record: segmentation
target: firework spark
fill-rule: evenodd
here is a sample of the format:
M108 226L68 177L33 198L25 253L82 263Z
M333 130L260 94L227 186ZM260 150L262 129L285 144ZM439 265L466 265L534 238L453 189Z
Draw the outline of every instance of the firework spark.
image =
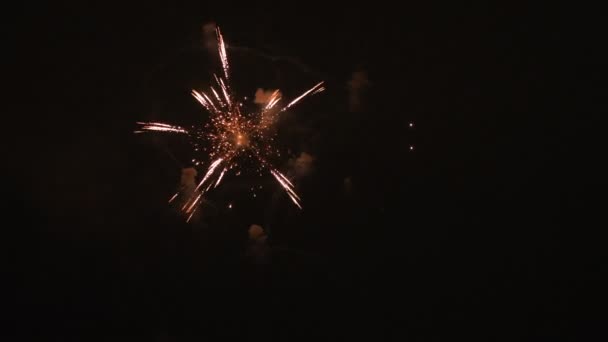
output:
M218 26L216 29L217 34L218 46L218 51L225 77L228 81L229 77L229 65L224 42L223 37L219 28Z
M173 195L168 202L169 203L170 203L174 200L176 199L179 194L180 193L177 193Z
M301 209L300 198L294 189L294 184L284 175L271 165L270 160L279 153L277 148L273 144L276 134L269 129L277 121L279 114L290 108L308 95L312 95L324 91L323 82L320 82L278 110L274 107L282 100L281 93L278 89L273 92L268 101L259 111L252 113L243 113L240 108L244 105L231 90L229 74L230 69L224 41L219 28L216 28L218 53L221 64L223 75L219 76L214 73L215 86L210 86L208 92L192 90L192 95L206 110L210 115L210 122L199 129L188 130L182 127L156 122L138 122L139 128L135 133L142 133L148 131L180 133L188 135L195 141L195 151L198 151L199 142L209 142L208 158L213 161L209 166L206 173L192 194L190 194L181 208L184 213L189 215L187 221L191 219L206 192L218 186L226 174L232 171L237 177L240 173L241 159L251 159L257 161L259 174L265 169L274 177L297 207ZM179 193L172 196L168 203L174 202ZM218 168L223 171L217 173Z
M281 111L285 111L286 110L298 102L303 98L310 94L311 92L322 91L325 89L321 87L324 82L322 81L317 84L313 87L301 95L297 98L291 101L288 105L284 107Z
M226 168L224 168L224 169L220 175L216 183L215 184L214 188L217 187L220 183L223 177L225 172L226 172Z
M295 205L302 209L300 202L299 204L300 198L295 192L293 189L293 184L284 176L279 172L275 170L271 170L271 173L276 179L279 183L286 191L289 196Z
M142 130L136 131L134 132L136 133L143 133L143 131L158 131L167 132L184 133L188 133L188 131L178 126L172 126L167 124L152 122L147 123L141 122L137 122L137 124L141 125L140 129Z

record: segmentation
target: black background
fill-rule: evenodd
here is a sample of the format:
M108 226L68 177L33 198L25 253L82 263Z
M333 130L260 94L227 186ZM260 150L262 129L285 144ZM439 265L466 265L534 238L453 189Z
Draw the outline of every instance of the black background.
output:
M187 5L125 5L63 3L18 9L10 31L17 55L15 78L10 80L17 104L6 122L7 177L5 241L10 252L6 311L10 316L7 334L49 336L147 334L169 341L200 334L286 339L296 337L443 340L461 335L494 340L597 338L605 335L605 317L595 311L603 302L602 199L601 134L585 133L602 92L580 89L595 78L595 66L601 59L584 46L599 32L590 16L582 30L574 31L575 15L556 8L402 4L400 8L371 3L355 6L303 3L222 5L201 2ZM166 206L166 199L179 178L179 166L167 159L164 142L142 140L132 134L134 122L150 115L148 87L164 64L198 48L202 24L217 21L228 42L278 56L290 56L327 82L327 91L300 110L301 115L316 112L306 124L315 139L293 148L315 155L315 172L301 182L305 210L299 214L285 201L269 212L260 204L235 212L223 212L204 224L187 225ZM265 274L257 274L244 260L247 227L253 223L272 224L273 262ZM349 113L347 84L354 70L366 70L371 83L362 111ZM342 188L345 177L352 178L354 193L345 197ZM585 63L572 65L572 57L584 55ZM570 95L579 96L580 104L564 100Z

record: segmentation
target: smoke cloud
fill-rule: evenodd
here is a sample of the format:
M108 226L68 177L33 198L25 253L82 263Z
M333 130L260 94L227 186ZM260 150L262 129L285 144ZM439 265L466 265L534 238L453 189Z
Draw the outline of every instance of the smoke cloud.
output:
M216 30L217 26L215 22L211 22L204 24L202 28L202 41L205 48L211 52L215 52L217 48L216 34Z
M261 88L258 88L255 94L254 103L258 104L263 106L264 105L268 104L272 95L276 90L274 89L265 90ZM281 94L279 90L278 96L281 97Z
M249 229L248 233L250 240L258 240L265 237L265 232L263 228L259 225L255 224L252 224Z
M247 254L253 263L260 265L267 264L269 261L270 253L270 249L267 243L267 236L263 228L256 224L252 224L248 230L249 240L249 246L247 252Z
M345 194L347 195L351 195L353 191L353 185L352 178L350 177L345 177L343 183L343 189Z
M290 160L290 167L293 173L296 178L300 178L305 176L309 174L313 169L313 163L315 158L312 155L305 152L302 152L298 158Z
M354 71L348 84L349 94L349 108L351 112L359 112L362 108L362 97L365 91L371 84L368 78L367 72L362 70Z
M186 196L190 196L195 190L196 186L196 180L197 172L195 168L189 167L184 169L183 167L181 176L180 185L181 190Z

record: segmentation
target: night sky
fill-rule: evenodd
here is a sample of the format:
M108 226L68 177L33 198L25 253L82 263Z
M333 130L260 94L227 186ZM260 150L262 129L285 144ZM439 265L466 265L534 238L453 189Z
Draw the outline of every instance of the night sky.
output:
M6 333L21 336L94 336L140 334L155 336L157 341L182 341L180 336L203 335L287 340L296 337L343 339L359 336L376 340L440 340L475 336L487 340L592 339L606 336L604 317L589 308L601 303L604 244L600 238L602 181L600 135L583 134L583 114L594 112L599 92L577 90L587 72L564 68L563 62L586 43L565 29L557 8L403 4L392 8L373 3L355 5L253 2L243 7L201 2L185 5L93 5L83 2L21 9L12 30L19 69L13 83L18 108L6 124L8 157L5 205L9 212L4 239L12 253L8 269L12 280L5 309L13 319ZM328 89L289 111L280 123L280 147L287 152L277 167L288 173L302 152L314 157L311 166L296 181L305 210L296 209L270 177L232 179L212 197L203 216L189 224L166 202L179 184L181 168L191 166L191 151L174 135L133 135L136 120L157 120L179 124L195 124L204 113L188 92L208 80L210 56L202 44L202 26L213 21L222 28L239 93L253 98L256 88L280 88L291 98L323 79ZM248 226L258 223L268 232L269 264L254 264L248 253ZM566 93L586 99L580 108L563 102ZM263 188L254 199L248 189L261 184ZM578 78L564 88L564 77Z

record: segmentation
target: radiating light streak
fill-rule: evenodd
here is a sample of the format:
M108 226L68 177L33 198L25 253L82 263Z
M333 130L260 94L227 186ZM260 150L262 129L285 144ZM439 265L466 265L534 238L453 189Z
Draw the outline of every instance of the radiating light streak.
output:
M189 133L188 131L178 126L172 126L165 124L153 122L147 123L141 122L137 122L137 124L142 125L141 130L146 131L157 131L166 132L185 133ZM139 132L143 132L138 130L134 132Z
M280 111L284 111L286 110L298 102L303 98L307 96L310 93L314 91L324 83L322 80L321 82L320 82L307 91L305 92L297 98L292 101L286 106Z
M265 108L265 110L271 109L281 98L279 95L279 90L275 90L271 96L267 105Z
M207 179L214 171L217 166L221 163L223 159L221 158L219 158L211 164L206 174L195 190L196 191L198 191L200 187L204 184Z
M294 186L288 178L287 178L281 173L275 170L276 173L284 180L292 187Z
M190 214L187 219L186 222L187 223L190 221L197 209L194 209Z
M224 83L222 79L220 79L220 85L226 100L226 104L227 102L228 106L230 106L232 105L230 99L230 95L229 97L228 92Z
M226 106L221 99L216 91L213 87L210 87L210 88L215 96L217 100L223 108L224 107Z
M186 213L189 213L194 207L200 199L202 197L202 193L201 192L191 204L186 211Z
M221 173L214 187L214 188L218 186L220 183L223 177L225 172L226 172L226 168L224 168L224 169Z
M291 185L289 184L281 177L279 172L275 170L271 170L272 175L276 178L279 183L281 184L292 200L301 210L302 208L299 202L300 198L299 197L293 190Z
M229 80L229 67L228 60L226 52L225 44L219 28L218 26L217 28L218 50L224 73L225 78Z
M170 203L178 196L179 192L175 194L169 199L168 203Z

